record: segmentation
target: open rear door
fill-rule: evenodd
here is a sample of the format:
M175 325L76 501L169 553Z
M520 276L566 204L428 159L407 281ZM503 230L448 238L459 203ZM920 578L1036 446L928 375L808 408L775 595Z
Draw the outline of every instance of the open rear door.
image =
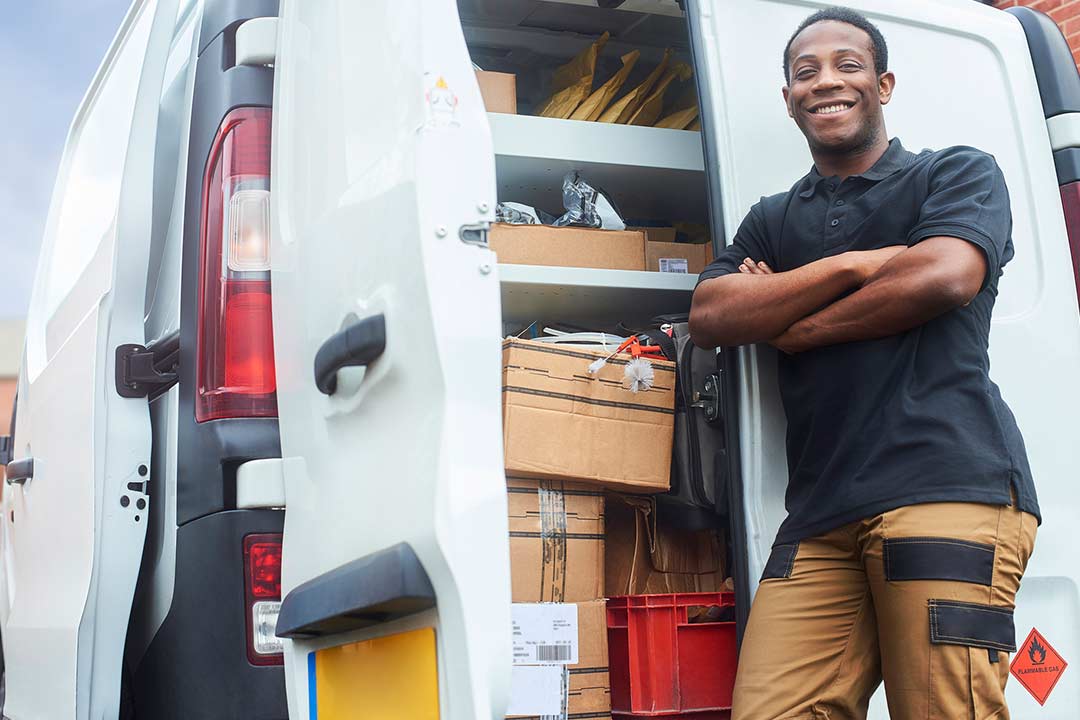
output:
M500 300L495 256L484 244L480 224L493 219L496 192L490 132L453 0L414 0L392 3L283 1L276 63L272 182L272 269L274 333L286 502L279 636L284 636L290 717L475 718L502 717L508 694L510 663L510 593L506 506L500 430Z
M177 12L177 0L134 2L72 124L57 180L28 316L26 347L21 376L17 433L4 494L5 614L3 637L7 674L5 716L13 718L116 718L119 710L122 654L146 530L151 437L147 397L122 397L117 390L117 347L144 344L144 303L151 242L155 146L163 77Z
M1023 433L1043 512L1038 544L1017 597L1016 626L1018 643L1035 627L1057 648L1080 647L1080 611L1075 601L1077 566L1068 553L1053 550L1072 546L1079 502L1074 480L1080 449L1067 439L1067 409L1079 405L1077 315L1068 243L1047 128L1028 43L1019 21L1009 14L974 2L909 2L905 0L854 0L844 3L860 11L879 27L889 44L890 69L897 75L896 90L884 113L888 130L911 150L969 144L994 155L1010 189L1015 257L1005 268L990 335L991 378L998 384ZM787 115L781 96L783 49L794 28L816 9L801 0L687 0L702 107L712 208L717 235L730 240L743 217L760 196L786 191L813 163L804 138ZM784 417L775 385L775 350L764 346L740 349L737 388L742 501L748 585L755 588L782 518L787 474L784 445ZM1019 683L1010 683L1007 695L1014 717L1063 717L1074 715L1080 686L1066 674L1054 691L1058 710L1037 704ZM888 717L878 697L872 702L870 718Z

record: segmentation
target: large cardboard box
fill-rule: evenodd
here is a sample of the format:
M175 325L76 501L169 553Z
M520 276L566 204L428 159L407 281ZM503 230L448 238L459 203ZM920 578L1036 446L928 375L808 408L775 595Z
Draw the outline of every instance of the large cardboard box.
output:
M610 718L610 688L608 662L606 603L603 599L577 604L578 630L578 663L562 667L563 676L560 689L562 711L558 716L572 720L578 718L594 720ZM513 715L508 717L540 720L540 715ZM520 692L521 688L512 687L511 693Z
M650 498L608 494L606 508L606 539L605 596L661 593L716 592L724 589L726 549L722 536L714 530L687 531L673 526L657 516L655 503Z
M707 244L699 244L668 242L646 242L645 250L646 258L646 270L653 271L678 273L699 274L712 260L711 246Z
M591 363L607 353L510 338L503 343L503 433L505 466L509 474L544 479L582 480L632 492L663 492L669 490L673 427L675 371L673 362L651 360L654 377L652 388L635 393L623 386L624 374L630 356L612 357L596 375L587 372Z
M604 498L601 489L560 481L542 481L511 476L507 477L511 563L512 601L517 602L572 602L592 600L603 597L604 560Z
M489 234L489 247L497 253L499 263L629 270L645 270L644 235L641 231L616 231L571 227L554 227L542 225L514 225L499 223L492 225Z
M517 114L516 78L515 74L478 70L476 74L485 108L489 112L512 114Z

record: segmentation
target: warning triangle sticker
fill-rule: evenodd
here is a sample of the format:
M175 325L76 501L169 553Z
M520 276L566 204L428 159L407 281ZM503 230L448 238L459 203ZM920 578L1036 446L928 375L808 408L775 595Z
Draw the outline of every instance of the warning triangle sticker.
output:
M1059 680L1067 666L1067 662L1058 654L1050 643L1033 627L1027 638L1018 650L1010 667L1011 673L1040 704L1044 705L1047 699Z

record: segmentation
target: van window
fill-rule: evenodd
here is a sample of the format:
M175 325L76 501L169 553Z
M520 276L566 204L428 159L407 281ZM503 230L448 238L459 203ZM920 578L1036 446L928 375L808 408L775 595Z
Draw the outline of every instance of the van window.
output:
M98 86L92 90L71 134L65 173L57 190L59 202L51 248L47 249L46 281L42 319L48 322L60 307L93 258L102 242L114 229L125 159L144 52L154 14L154 3L149 3ZM111 274L111 264L106 260L98 269Z

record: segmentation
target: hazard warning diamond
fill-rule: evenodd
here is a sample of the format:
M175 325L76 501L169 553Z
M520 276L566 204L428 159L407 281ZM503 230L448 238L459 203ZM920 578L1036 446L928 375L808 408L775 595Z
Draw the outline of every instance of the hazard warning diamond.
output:
M1037 630L1032 628L1030 634L1018 650L1010 668L1012 674L1031 694L1041 705L1045 703L1067 666L1066 662Z

